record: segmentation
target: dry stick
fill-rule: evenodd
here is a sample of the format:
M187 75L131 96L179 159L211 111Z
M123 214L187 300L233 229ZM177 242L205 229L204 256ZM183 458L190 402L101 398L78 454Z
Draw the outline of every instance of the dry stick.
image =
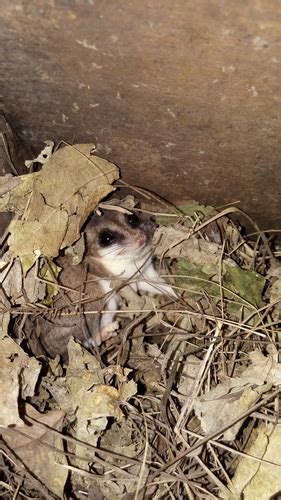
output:
M196 488L200 491L202 491L205 495L201 497L205 500L207 498L214 498L212 499L217 500L217 496L216 496L208 491L204 488L201 486L197 484L196 483ZM199 498L198 496L197 498Z
M241 343L241 339L239 336L234 343L234 349L233 353L232 358L230 361L230 365L228 366L227 375L228 377L232 377L234 372L235 364L238 352L239 347ZM229 338L228 336L228 340L230 340Z
M186 493L188 496L187 498L190 500L195 500L195 498L192 491L190 487L186 482L184 485L184 487L186 491Z
M50 427L39 422L35 419L31 417L25 417L27 421L29 421L34 424L34 423L40 427L58 435L62 439L66 441L71 443L78 444L95 453L104 454L109 456L123 461L125 460L131 463L131 465L137 465L141 466L142 462L138 459L137 459L119 454L119 453L96 447L71 436L64 435L60 432ZM173 475L164 471L163 475L166 480L173 481L178 481L187 482L187 479L182 475ZM95 456L95 459L97 462L110 467L114 469L121 469L117 466L115 466L111 463L108 463L104 460L100 458ZM76 455L73 453L65 453L61 450L57 449L43 442L41 443L45 445L50 448L55 449L58 454L64 454L75 457ZM158 470L154 463L149 463L150 468L154 470ZM78 457L79 459L86 460L86 459L82 457ZM122 470L123 474L127 472ZM25 435L25 434L21 432L19 433Z
M219 263L219 277L220 295L221 311L222 321L223 321L225 316L224 311L224 292L222 284L223 278L222 274L223 262L223 258L226 241L227 240L224 240L220 254ZM222 372L225 373L225 363L223 358L223 354L221 354L222 366ZM225 352L224 351L224 340L222 336L221 337L222 342L221 353Z
M215 462L220 469L225 478L227 482L231 487L231 488L234 492L234 488L231 480L220 460L214 450L213 447L210 442L206 444L211 453L215 461Z
M4 282L12 267L14 262L14 258L12 258L10 262L8 264L6 268L4 268L5 272L4 276L2 277L1 284Z
M222 490L228 495L230 494L229 490L215 475L205 464L199 456L196 456L195 458L198 463L202 469L203 469L216 485L216 486Z
M8 142L6 137L4 133L2 132L1 131L0 135L3 145L7 160L13 172L16 176L19 176L19 173L16 168L14 164L11 156Z
M1 255L2 257L2 248L8 236L9 232L9 228L10 224L6 228L0 239L0 243ZM15 220L15 216L14 218L11 220Z
M94 472L90 472L80 468L66 464L56 463L58 466L74 472L75 472L81 476L85 476L95 480L95 481L102 482L107 482L110 480L115 481L119 478L115 478L105 477L111 473L111 471L104 472L102 475L95 474ZM122 477L121 475L122 482L130 484L132 483L132 480L137 480L139 476L133 476L129 474L131 476L129 477ZM73 457L75 458L75 456L73 453ZM125 471L121 471L122 474L122 472L127 472ZM89 459L88 462L89 464Z
M23 483L23 479L21 479L18 483L16 490L13 496L13 499L11 500L16 500L16 499L18 496L19 491Z
M250 333L254 332L257 335L261 337L265 337L265 334L255 331L255 326L249 326L245 324L253 315L269 307L268 305L263 307L262 307L249 315L243 322L239 323L232 320L224 319L223 323L220 318L221 317L194 311L189 310L177 309L173 310L173 313L184 314L188 314L192 316L198 316L214 322L217 324L218 321L220 321L225 325L234 327L234 332L241 330ZM26 304L33 309L32 311L15 309L6 309L5 311L12 314L23 315L23 314L30 315L34 315L38 313L34 309L42 308L39 304L33 305L35 304ZM110 312L121 314L125 314L128 312L120 310L116 309L117 310L99 310L85 311L84 314L104 314ZM153 309L138 309L136 310L130 310L131 313L151 313ZM61 316L75 316L77 313L74 312L64 313L62 311ZM276 321L267 324L266 327L274 326L280 324L280 322ZM280 302L280 300L278 300L271 304L270 303L270 308L274 307L274 306ZM263 330L266 326L262 326L258 328ZM159 310L165 310L162 306ZM44 308L44 311L48 312L48 309Z
M120 212L126 214L131 214L134 213L130 210L118 205L111 205L108 203L103 203L101 201L98 205L98 208L114 211Z
M281 424L281 416L277 417L272 416L263 414L259 412L254 412L252 416L257 419L264 420L262 421L270 422L276 424Z
M164 440L166 444L169 449L171 455L175 456L178 450L175 444L167 438L167 436L158 430L158 428L154 429L155 423L160 427L164 428L166 430L168 426L167 424L159 420L153 415L147 414L145 418L153 423L153 427L150 427L150 430L154 432L156 436ZM140 432L138 427L134 420L140 420L142 425L142 420L139 414L135 414L129 417L135 429ZM157 451L151 446L158 459L160 464L164 462L163 457L159 456ZM143 399L153 400L156 399L157 402L158 400L157 398L150 398L148 397ZM138 403L140 398L134 397ZM132 407L134 411L137 408ZM180 471L181 475L183 476L181 469ZM188 483L185 483L187 487L188 487ZM171 434L169 427L169 434ZM155 464L155 458L154 461Z
M55 452L59 455L67 456L75 458L88 463L90 459L83 457L79 456L72 452L66 452L57 448L56 447L45 442L38 438L36 442ZM104 467L109 467L119 474L124 474L128 479L132 480L132 475L126 471L122 470L121 467L116 466L115 464L109 463L104 460L100 458L95 456L95 461L100 465ZM20 435L29 438L30 436L16 428L11 428L9 429ZM57 432L62 440L66 437L58 431ZM55 429L48 427L46 428L50 431L56 432ZM84 444L86 443L77 441L79 445ZM128 457L123 457L123 460L130 458ZM100 451L99 448L95 450ZM31 419L31 417L25 417Z
M178 365L181 354L179 353L178 353L175 358L173 362L172 368L167 383L166 381L166 386L160 402L160 415L167 425L168 428L169 426L169 421L167 411L168 400L176 377Z
M129 322L129 323L122 331L121 343L120 348L118 351L117 358L117 365L119 365L123 366L125 362L124 350L124 346L132 329L143 321L150 313L145 313L135 318Z
M136 489L134 500L138 500L138 495L141 488L141 483L142 483L145 472L147 455L148 453L149 444L148 437L148 431L146 419L144 411L141 402L140 405L144 420L145 432L145 445L142 463L139 474L139 478Z
M0 480L0 487L1 485L4 489L10 491L8 492L12 492L13 488L12 486L7 483L4 483L6 482ZM0 497L4 496L1 493Z
M210 345L205 355L201 365L200 370L194 383L191 391L191 395L187 398L185 403L182 409L177 423L174 430L175 434L180 437L180 429L186 420L191 411L192 411L194 398L197 396L202 386L204 378L202 377L206 367L208 360L210 357L215 345L215 341L219 334L222 328L222 323L218 322L213 339L214 339Z
M143 438L142 429L140 429L135 420L139 419L140 421L141 419L141 426L143 422L140 416L141 415L135 415L131 416L129 412L128 413L126 417L131 423L136 433L139 437L141 439ZM154 433L154 437L157 436L166 441L167 446L173 446L171 442L156 428L150 427L150 431ZM157 449L152 444L148 442L150 449L154 452L159 463L160 464L164 464L165 463L163 459L158 453ZM134 410L135 410L135 407L133 407L127 403L126 406ZM151 415L147 414L146 417L147 420L151 420ZM134 397L136 398L138 403L139 402L138 398ZM176 449L175 447L175 451L177 451ZM155 463L155 458L154 461Z
M181 459L186 457L205 444L210 441L224 433L227 430L233 426L241 420L245 419L249 415L261 407L280 393L280 387L272 393L266 397L261 401L234 419L229 423L224 426L220 429L206 436L196 443L189 448L183 451L173 460L160 469L153 475L152 480L156 478L160 474L173 466L178 463Z
M219 276L219 285L220 297L221 309L222 321L224 318L224 289L222 285L223 278L222 277L222 270L223 258L225 246L226 241L224 240L220 254L219 263L219 270L218 268Z
M221 448L235 455L241 456L243 458L247 458L247 459L255 461L261 464L269 465L271 466L280 467L280 463L271 462L271 461L251 455L245 452L240 451L229 446L225 444L212 439L208 440L208 444L211 444L216 447ZM196 438L200 439L201 437L199 434L192 431L186 429L185 432L192 436L196 437ZM254 412L251 416L255 418L256 418L256 413Z
M166 491L168 495L169 493L169 498L172 500L176 500L176 497L174 495L171 490L171 486L165 482L164 487ZM162 496L162 499L163 497L163 495L162 495L161 494L160 498L161 500L161 495ZM144 499L144 496L143 497Z
M130 185L123 180L119 179L118 181L121 185L121 187L124 187L129 188L136 192L147 199L152 199L156 201L166 208L170 209L172 208L178 215L182 215L185 216L185 214L173 204L168 202L164 199L154 193L142 188Z
M187 239L192 235L202 230L206 226L211 223L226 215L233 213L238 213L244 216L254 227L258 233L261 237L265 245L269 255L272 259L276 259L275 258L270 248L266 237L263 231L261 231L258 225L253 221L249 215L240 209L236 207L230 207L215 215L195 228L190 230L190 231L186 236L182 238L169 248L169 250L175 247Z

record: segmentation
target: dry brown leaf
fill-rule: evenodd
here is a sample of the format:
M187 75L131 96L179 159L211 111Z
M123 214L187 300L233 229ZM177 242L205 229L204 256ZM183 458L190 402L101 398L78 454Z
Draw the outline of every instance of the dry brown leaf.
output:
M246 448L246 453L252 456L271 462L273 464L264 463L248 458L244 457L240 460L232 481L233 486L235 490L232 496L227 496L227 500L233 500L238 498L242 498L246 500L267 500L276 494L280 493L281 487L281 476L280 472L281 462L280 450L281 434L281 424L263 424L258 427L255 442ZM221 497L226 498L223 492L221 492Z
M107 449L117 453L123 455L130 457L135 457L139 453L140 453L143 446L141 440L134 439L135 433L132 424L128 421L124 420L120 422L114 422L113 424L101 438L100 445L101 443L101 448ZM108 459L114 462L115 458L109 456Z
M64 412L60 410L53 410L43 415L36 411L32 406L27 404L25 408L25 415L29 424L11 429L5 429L2 433L3 438L8 445L22 461L27 469L33 473L52 493L56 494L59 498L63 498L64 488L68 473L67 469L59 465L68 463L63 453L63 443L62 438L47 428L61 430L64 416ZM35 424L33 419L34 419L45 427L43 427Z
M56 286L48 285L39 279L37 276L38 271L37 267L41 267L40 271L46 280L52 281L53 275L57 276L59 268L53 263L52 265L53 273L51 274L48 267L42 268L40 261L38 266L34 266L34 262L33 259L23 259L21 263L20 258L12 258L9 251L2 256L3 269L0 272L0 281L7 297L8 297L12 304L21 305L28 303L36 303L44 299L53 297L57 292ZM25 268L28 271L25 273Z
M127 196L121 199L119 198L110 198L110 200L103 202L99 204L99 208L103 209L104 208L125 212L123 213L131 213L131 212L138 204L138 202L135 197L131 195L127 195Z
M41 364L34 358L30 357L20 348L16 342L6 335L7 328L9 320L9 316L6 312L1 318L2 323L0 339L0 376L1 382L0 405L0 425L4 427L11 425L24 425L19 414L19 404L25 399L34 395L35 388L41 368Z
M241 415L255 403L260 397L266 391L275 383L279 384L280 378L280 367L273 364L272 356L267 357L252 354L252 360L255 359L255 364L245 369L241 376L229 379L219 385L210 391L195 399L194 404L194 409L197 416L200 419L202 428L206 435L218 431L226 425L232 420ZM223 439L227 441L235 439L236 435L244 420L240 420L239 422L227 430L223 434ZM271 371L274 366L275 372ZM274 383L274 376L276 379Z
M197 376L201 366L202 362L199 358L191 354L187 356L186 361L182 367L180 374L179 380L177 384L177 388L179 393L187 397L191 392L194 385L194 382Z
M25 216L20 220L14 220L10 227L9 245L13 254L22 258L28 255L44 255L51 258L57 255L60 249L70 245L78 239L81 226L100 201L109 193L115 189L110 184L119 177L118 167L108 161L90 154L93 148L93 144L80 144L73 146L67 146L55 152L39 172L20 177L20 183L10 187L10 191L2 196L2 210L14 210Z
M206 435L217 432L224 427L230 422L241 415L257 401L263 393L270 389L270 385L265 384L254 388L249 386L241 388L239 385L234 389L233 387L228 395L229 387L222 384L205 396L195 399L194 404L195 413L201 422L202 429ZM238 432L244 421L242 418L239 422L222 433L222 439L226 441L230 441L234 440Z
M119 397L120 401L124 402L128 400L137 393L137 385L133 379L130 380L125 382L120 385L119 392ZM131 372L131 370L128 370L128 372Z
M144 451L145 443L141 436L136 438L135 430L130 421L125 421L116 423L114 423L101 438L101 447L115 452L126 457L131 457L141 459L143 458L142 453ZM135 494L138 484L140 488L144 487L147 479L149 469L145 466L140 474L142 464L130 465L130 478L116 475L116 481L107 480L105 483L101 483L100 487L104 494L105 498L109 499L116 498L123 498L123 494ZM150 460L151 456L151 452L148 447L146 458L146 460ZM108 461L114 463L115 457L108 457Z
M20 262L16 259L12 264L12 259L8 251L2 257L3 268L0 273L0 281L5 292L7 297L11 298L15 303L21 303L21 299L23 298L23 283L22 268ZM3 265L6 261L6 266Z
M61 209L57 210L50 207L46 207L41 211L40 216L42 217L40 221L36 220L13 220L10 226L11 234L8 240L11 252L22 259L27 256L34 255L38 257L41 255L51 258L57 255L65 235L67 226L68 218L67 212Z
M108 426L108 417L113 417L119 421L123 416L122 412L119 406L119 393L115 388L104 385L97 385L86 391L79 391L76 395L75 401L76 413L75 437L80 441L96 446L102 432ZM87 458L91 463L93 460L93 452L85 448L81 445L77 444L75 448L77 456ZM76 462L82 469L87 468L87 463L78 459Z
M210 269L216 268L221 258L220 246L218 244L206 241L202 239L198 239L194 236L190 236L190 230L184 226L178 225L166 227L160 226L156 231L153 239L156 244L154 254L160 258L165 257L175 258L184 257L194 264L205 266L206 272Z
M137 439L135 430L131 422L126 420L121 422L115 423L106 432L101 438L100 444L102 448L109 450L124 456L141 459L144 448L144 442L140 435ZM140 479L140 473L141 465L130 465L130 478L116 474L116 480L114 481L108 479L105 483L101 483L100 487L106 499L119 498L123 498L123 494L135 494L138 483L140 482L140 487L144 486L147 479L148 471L148 466L142 472L141 482ZM109 463L115 463L116 461L115 457L108 456ZM146 460L150 460L151 456L150 448L149 450L148 448Z
M72 338L71 338L68 344L68 352L69 360L66 373L66 386L68 391L69 397L73 404L74 409L77 401L77 394L87 392L92 387L104 383L104 375L99 362L95 357Z
M4 195L9 195L10 191L11 191L22 182L19 177L16 177L11 174L7 174L2 176L0 176L0 196L3 198ZM2 211L4 205L0 204L0 211Z
M70 247L67 247L65 251L65 255L68 255L72 257L72 264L75 265L79 265L82 261L85 251L85 241L84 234L82 234L82 235L75 243L75 244Z
M265 356L259 351L254 351L249 354L253 366L257 366L258 370L265 371L266 375L266 381L273 384L275 386L281 385L281 363L278 363L274 358L274 356ZM275 356L278 357L278 351Z
M69 361L64 382L69 397L64 403L64 408L71 408L75 414L76 418L74 431L76 436L79 440L96 446L102 432L107 426L109 417L112 417L118 421L123 418L123 413L120 407L120 403L125 401L133 396L137 391L137 386L133 380L128 381L129 370L122 372L118 390L110 385L105 385L104 380L104 371L96 358L73 339L70 339L68 347ZM76 454L85 458L92 459L92 452L84 448L83 445L76 445ZM85 468L86 462L78 459L76 462L81 468Z
M157 311L158 308L161 301L161 296L140 295L135 291L128 285L120 289L119 293L123 300L122 300L120 309L122 312L122 318L127 317L132 319L139 314L141 314L142 310L146 310ZM152 318L153 321L149 322L149 326L157 324L159 324L159 319L157 322L154 314ZM118 280L114 280L114 287L118 286ZM164 316L159 312L159 317ZM123 313L126 312L126 314Z
M14 177L10 173L0 177L0 212L11 211L17 214L22 215L28 201L32 188L35 179L38 175L38 173L34 173L26 175Z

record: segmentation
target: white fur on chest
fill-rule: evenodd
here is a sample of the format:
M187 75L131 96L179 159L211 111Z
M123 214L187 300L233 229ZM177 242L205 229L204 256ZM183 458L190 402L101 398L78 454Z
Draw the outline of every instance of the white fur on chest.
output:
M176 294L172 289L159 274L153 265L150 253L146 252L145 254L129 255L123 257L119 255L101 258L101 262L104 268L108 271L109 275L108 279L101 279L99 283L102 289L106 299L106 303L105 308L107 312L103 313L100 324L102 330L113 324L117 309L119 309L121 299L118 293L111 288L111 284L110 275L128 281L128 285L132 287L136 291L148 293L155 295L159 294L166 295L171 298L177 298Z
M127 279L131 277L138 269L138 265L136 261L135 261L130 257L125 256L123 257L119 257L108 259L102 259L102 263L104 267L108 270L109 274L123 278ZM144 262L140 262L140 268L143 263Z
M113 275L121 279L128 281L128 284L137 291L145 292L155 294L163 294L174 298L178 297L173 290L165 281L154 267L152 262L152 258L149 251L141 254L131 254L123 256L118 255L107 258L102 257L101 261L104 267L108 270L109 274Z

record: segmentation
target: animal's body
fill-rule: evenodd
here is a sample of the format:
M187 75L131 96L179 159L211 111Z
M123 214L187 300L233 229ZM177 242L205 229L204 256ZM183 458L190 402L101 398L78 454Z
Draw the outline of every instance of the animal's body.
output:
M109 338L117 334L118 323L114 321L116 313L120 306L121 298L117 291L112 288L112 278L117 277L130 285L136 291L154 294L164 294L173 298L177 297L173 290L158 273L153 264L151 250L151 238L155 229L155 223L150 219L144 219L134 214L126 214L119 211L105 209L102 215L94 215L85 228L86 249L84 259L80 265L72 265L70 257L60 257L57 262L63 268L59 278L60 292L53 305L58 311L57 316L52 319L39 318L38 323L41 343L49 355L64 354L71 335L87 345L97 346Z

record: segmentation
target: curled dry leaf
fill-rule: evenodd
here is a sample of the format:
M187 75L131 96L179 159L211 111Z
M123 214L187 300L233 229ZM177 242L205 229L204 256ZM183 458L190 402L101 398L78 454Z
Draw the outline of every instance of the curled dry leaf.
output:
M207 293L216 302L221 300L221 294L231 301L226 303L226 307L229 313L236 317L241 315L241 307L244 306L244 317L252 313L254 308L264 306L262 295L266 279L255 271L240 268L233 260L222 255L222 248L218 244L199 239L195 236L190 236L190 230L184 226L177 225L166 228L161 227L156 231L155 240L159 242L156 247L156 254L160 257L165 256L178 259L175 265L176 284L186 290L189 296L199 298ZM223 291L219 285L223 285ZM254 316L252 322L256 321Z
M271 356L267 357L255 352L250 356L253 364L244 370L240 377L235 377L227 380L202 396L195 399L194 404L195 413L200 420L202 428L206 435L218 431L230 422L241 415L252 406L255 402L259 400L261 395L272 387L272 384L279 386L280 382L280 364L274 362ZM222 438L228 442L234 439L244 420L240 420L239 422L224 432Z
M3 439L16 454L27 468L36 477L54 494L63 499L64 488L68 473L67 469L60 465L68 463L63 452L63 442L60 436L52 432L52 428L60 431L62 427L64 412L60 410L53 410L43 415L36 411L32 406L27 404L25 408L25 419L29 424L22 424L19 428L17 424L13 429L7 429L1 431Z
M46 265L39 260L37 267L33 265L34 260L24 258L21 262L19 258L12 258L9 251L2 256L2 270L0 264L0 281L7 298L8 297L12 305L23 305L27 303L36 303L39 301L49 304L53 296L57 294L58 290L55 284L51 284L58 275L60 269L53 261ZM48 284L45 282L42 280L47 280Z
M0 316L2 324L0 339L0 373L1 383L0 406L0 422L1 426L6 427L10 425L23 425L19 412L19 403L27 398L34 395L35 388L41 368L41 364L34 358L29 356L9 337L6 334L9 318L8 312Z
M104 384L104 371L101 367L99 362L93 355L88 352L78 343L74 339L70 339L68 347L69 361L64 382L69 396L68 400L64 402L64 408L72 409L76 416L75 435L79 440L95 446L97 443L102 431L107 427L109 417L112 417L118 421L123 418L123 413L120 407L120 403L125 401L134 395L137 391L137 386L133 380L128 380L127 377L129 370L125 371L118 390L112 386ZM77 445L76 450L77 455L85 457L89 456L89 461L92 456L92 452L87 450L81 445ZM85 462L78 460L80 466L85 469Z
M134 428L129 421L114 422L113 424L101 438L100 444L101 448L109 450L125 457L138 459L140 463L138 464L131 464L129 469L130 473L130 476L120 475L117 474L113 481L109 479L105 482L100 483L100 487L106 498L122 498L124 494L135 494L138 484L140 488L145 486L148 474L148 467L144 467L140 473L142 465L141 462L145 445L144 441L140 436L136 439L136 433ZM111 463L116 464L116 457L112 457L108 456L109 467ZM150 461L151 455L150 450L148 448L146 459Z
M155 253L159 258L166 257L174 258L185 257L189 259L194 264L205 265L207 270L211 266L216 268L217 265L220 259L219 246L218 244L198 239L194 236L190 236L190 229L184 226L178 225L166 227L159 227L156 231L153 239L156 244Z
M152 391L159 387L159 383L161 380L161 371L160 364L158 361L158 356L162 355L161 351L155 345L155 349L151 355L150 349L153 345L148 344L146 350L144 346L144 338L143 327L142 325L138 325L134 333L131 344L128 360L128 365L136 371L138 379L141 379L147 389Z
M99 208L105 208L120 211L120 210L125 213L130 213L138 204L138 202L133 195L127 195L126 197L121 199L119 198L112 198L108 201L103 202L99 204Z
M85 251L85 241L84 234L82 234L82 235L75 243L75 244L70 247L67 247L65 251L65 255L67 255L71 256L73 265L79 265L82 261Z
M19 259L14 259L12 266L10 266L8 270L5 267L0 274L0 279L4 290L6 294L11 300L12 304L25 304L27 301L33 303L44 298L45 294L46 285L36 280L36 271L34 267L30 269L26 276L24 277L21 263ZM2 258L6 258L5 254Z
M22 257L42 254L50 258L56 256L60 249L70 245L78 239L80 228L90 214L96 207L100 200L113 190L112 184L119 176L118 168L108 161L91 154L93 144L79 144L72 146L67 146L55 152L39 172L25 175L19 177L14 187L14 179L9 179L11 185L0 199L2 211L13 210L23 216L21 220L14 220L10 227L9 245L13 255Z
M33 173L29 174L15 177L10 174L7 174L3 176L0 176L0 211L3 212L9 211L21 216L23 213L27 204L29 197L32 191L34 182L38 175L38 173Z
M105 449L111 450L116 453L129 457L133 457L140 453L143 445L140 440L134 440L134 429L130 423L124 420L119 422L114 422L110 429L101 437L101 447ZM110 459L114 461L114 458Z
M186 396L190 394L194 385L194 381L195 381L200 369L202 361L197 357L191 354L187 356L185 363L182 364L182 370L180 374L179 380L177 384L177 388L179 393Z
M237 468L232 481L232 485L233 495L226 496L222 491L220 497L229 500L235 500L238 498L253 500L257 499L262 500L267 500L275 495L279 493L278 499L280 495L281 485L281 477L280 473L281 461L280 453L281 431L281 424L262 424L257 428L255 440L249 445L245 451L249 456L260 458L262 462L245 457L239 459Z
M275 386L281 385L281 363L278 363L274 358L274 356L265 356L259 351L254 351L249 354L252 364L257 367L259 371L264 371L266 375L266 381L271 383ZM276 352L276 358L278 355Z
M104 374L99 362L92 354L87 351L77 342L72 337L68 344L68 352L69 360L66 372L66 386L68 391L69 397L73 402L73 406L75 409L77 394L87 392L91 387L104 383Z

